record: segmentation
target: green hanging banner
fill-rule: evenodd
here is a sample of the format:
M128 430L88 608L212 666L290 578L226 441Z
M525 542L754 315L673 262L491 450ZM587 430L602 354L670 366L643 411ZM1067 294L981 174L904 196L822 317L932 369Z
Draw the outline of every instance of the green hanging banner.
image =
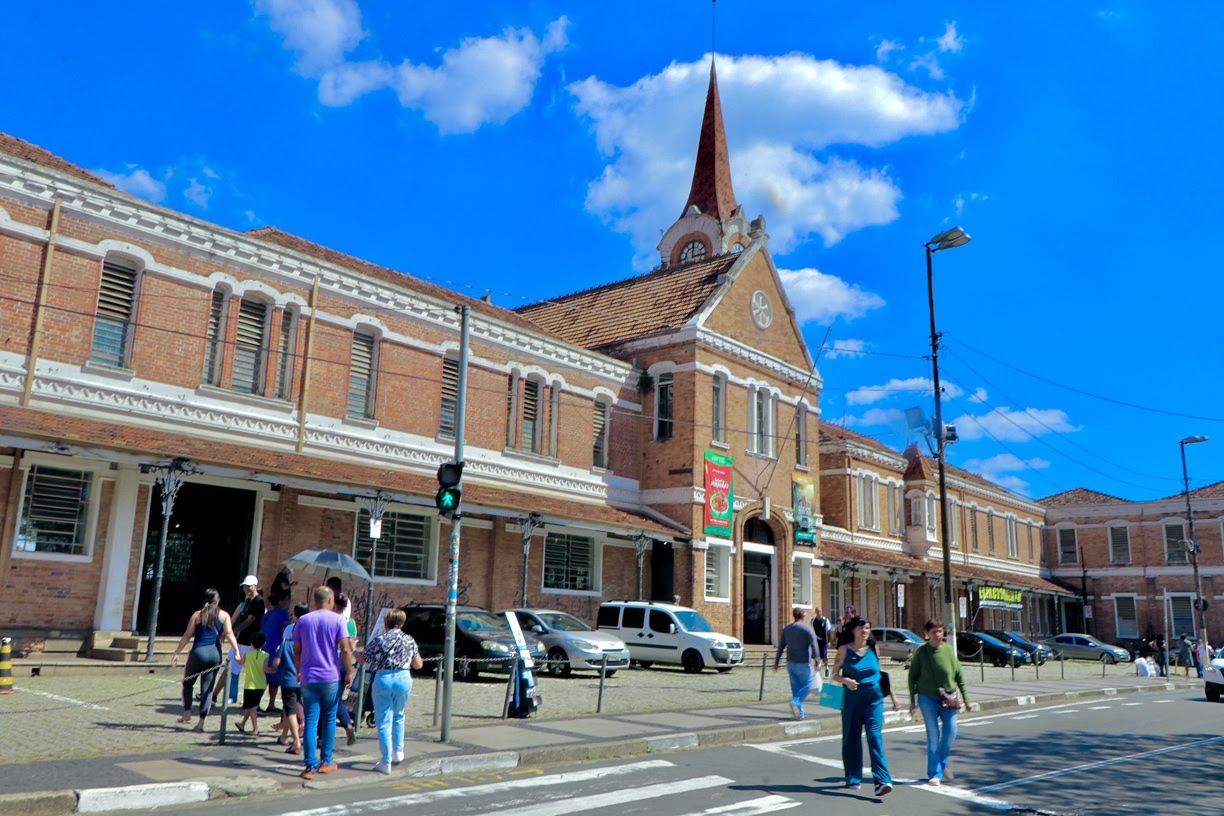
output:
M708 535L731 538L733 534L733 508L734 502L733 479L733 458L710 451L705 451L705 483L704 532Z

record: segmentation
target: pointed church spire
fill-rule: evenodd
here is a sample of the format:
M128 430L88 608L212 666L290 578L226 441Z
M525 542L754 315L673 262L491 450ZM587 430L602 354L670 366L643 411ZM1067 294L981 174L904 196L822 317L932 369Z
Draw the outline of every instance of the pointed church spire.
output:
M685 213L693 204L703 213L724 221L732 216L738 206L733 193L724 126L714 64L712 60L709 84L690 194L684 208Z

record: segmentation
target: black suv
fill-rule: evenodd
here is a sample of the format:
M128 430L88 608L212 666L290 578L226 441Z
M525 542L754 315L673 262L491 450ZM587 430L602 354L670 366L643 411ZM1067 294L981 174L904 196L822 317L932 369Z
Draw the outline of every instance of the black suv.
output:
M516 645L511 631L504 615L497 615L478 607L460 606L456 613L455 644L455 678L472 682L481 672L507 674L510 669ZM443 605L414 605L401 607L407 618L402 629L416 640L423 658L440 658L444 655L446 610ZM547 653L539 640L528 635L526 639L533 661L540 666Z
M1053 651L1049 646L1032 642L1015 632L1003 630L983 630L984 634L990 635L1001 642L1018 648L1026 653L1033 664L1040 665L1053 657Z
M1028 661L1028 655L1021 648L1002 642L988 634L973 632L957 632L957 651L959 659L966 662L977 662L982 659L998 667L1007 666L1019 666Z

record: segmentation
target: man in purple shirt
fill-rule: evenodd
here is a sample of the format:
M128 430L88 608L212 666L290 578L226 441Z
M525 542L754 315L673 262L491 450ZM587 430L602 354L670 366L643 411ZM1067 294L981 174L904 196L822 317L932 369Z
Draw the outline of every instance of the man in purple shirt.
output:
M311 611L299 619L293 630L294 653L304 712L304 752L305 770L299 775L305 779L313 779L317 773L329 773L338 769L333 759L336 724L336 712L340 697L338 678L342 659L345 670L345 687L351 686L356 674L352 646L344 619L334 611L334 594L324 585L313 590ZM320 722L322 726L321 743L316 754Z

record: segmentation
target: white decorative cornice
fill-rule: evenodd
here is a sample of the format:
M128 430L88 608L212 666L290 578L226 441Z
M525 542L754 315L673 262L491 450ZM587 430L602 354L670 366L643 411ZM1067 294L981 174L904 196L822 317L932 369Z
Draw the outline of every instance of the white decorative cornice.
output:
M800 384L810 383L808 389L810 393L818 393L824 383L818 373L807 371L751 347L741 342L704 328L688 326L682 328L658 333L616 344L617 353L626 356L676 345L700 343L764 370L786 380Z
M846 439L834 439L820 442L819 448L822 455L829 454L840 454L904 472L908 467L908 460L901 454L879 449L854 440Z

